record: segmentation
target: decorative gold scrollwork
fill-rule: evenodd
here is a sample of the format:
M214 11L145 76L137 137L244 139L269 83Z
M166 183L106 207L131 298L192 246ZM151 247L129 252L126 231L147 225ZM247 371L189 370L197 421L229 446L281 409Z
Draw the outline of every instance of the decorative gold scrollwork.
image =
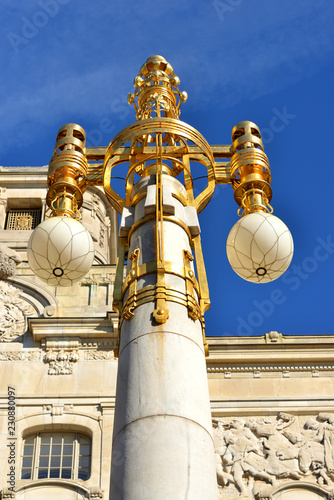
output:
M136 248L129 256L129 258L132 262L132 267L130 272L130 276L135 279L130 282L129 291L129 295L132 299L131 306L125 309L123 309L122 314L125 320L130 320L134 315L134 310L137 305L136 301L137 293L137 275L138 263L140 252L140 248Z
M153 316L157 323L161 324L166 322L169 317L169 311L167 307L167 295L166 290L167 288L165 284L165 267L163 262L159 262L157 265L157 276L156 293L155 297L156 301L156 308L153 312Z
M194 272L190 264L190 263L194 258L192 254L187 250L183 250L184 270L184 274L186 282L186 289L187 303L188 313L191 318L195 320L200 318L201 313L197 301L194 295L194 287L193 282L194 276Z

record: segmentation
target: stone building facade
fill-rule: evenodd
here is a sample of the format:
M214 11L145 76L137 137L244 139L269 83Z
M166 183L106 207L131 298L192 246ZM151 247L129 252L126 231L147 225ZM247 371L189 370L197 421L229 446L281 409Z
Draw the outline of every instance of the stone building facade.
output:
M82 210L82 221L93 237L96 252L95 263L89 274L72 287L62 288L46 286L31 271L27 263L26 248L32 230L45 216L45 206L47 167L0 168L0 363L1 383L0 406L0 482L1 498L23 500L54 500L109 499L110 464L117 366L114 350L117 339L117 315L111 311L116 262L117 216L100 188L88 188ZM216 455L218 488L221 499L251 499L296 500L334 499L334 336L288 337L276 332L270 332L261 337L208 337L210 356L207 360L207 368Z

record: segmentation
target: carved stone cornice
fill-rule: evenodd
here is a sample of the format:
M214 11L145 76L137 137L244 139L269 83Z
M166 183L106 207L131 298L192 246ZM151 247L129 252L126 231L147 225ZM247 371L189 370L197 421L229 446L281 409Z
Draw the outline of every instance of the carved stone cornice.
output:
M228 365L221 363L223 364L208 364L207 371L209 373L221 373L225 376L229 377L233 374L242 373L252 373L259 376L271 372L280 373L284 376L289 376L290 372L311 372L312 376L316 377L319 376L319 372L323 372L327 371L334 372L334 363L318 364L302 363L304 364L265 364L259 365L249 364L251 365L243 364Z
M59 318L55 317L49 318L29 318L28 322L29 330L36 342L49 339L58 338L90 339L96 341L103 339L117 340L117 319L116 315L109 312L105 318L98 317L94 318L89 317L71 318Z
M207 337L210 355L207 359L207 367L208 373L223 373L256 372L261 374L267 372L300 372L311 371L314 376L325 371L333 371L334 365L334 335L285 336L273 331L263 336L255 337Z
M0 184L7 187L7 189L11 187L18 188L22 185L22 186L26 186L27 182L27 174L29 175L29 179L32 185L37 188L41 188L46 191L46 183L48 171L48 165L40 167L0 167Z

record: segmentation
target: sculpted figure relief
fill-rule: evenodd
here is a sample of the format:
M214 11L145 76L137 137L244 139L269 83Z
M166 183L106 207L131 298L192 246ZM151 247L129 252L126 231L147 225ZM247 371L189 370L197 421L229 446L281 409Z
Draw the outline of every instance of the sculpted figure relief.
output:
M334 414L321 413L316 417L298 417L280 412L276 418L223 419L214 421L214 434L217 470L217 477L221 498L237 499L242 498L256 499L261 497L261 486L267 492L286 482L301 480L304 485L308 483L315 483L329 491L333 491L334 483Z
M0 280L0 342L7 342L18 341L25 331L26 325L25 326L26 317L33 314L34 312L31 306L20 297L20 291L9 283Z

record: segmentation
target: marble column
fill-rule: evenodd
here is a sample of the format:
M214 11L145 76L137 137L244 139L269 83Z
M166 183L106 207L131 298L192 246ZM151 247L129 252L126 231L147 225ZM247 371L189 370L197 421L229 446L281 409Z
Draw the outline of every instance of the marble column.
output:
M199 231L195 208L182 205L182 196L186 198L186 191L180 182L167 174L162 174L162 196L156 188L156 175L148 175L138 182L132 193L133 200L138 200L133 207L124 210L120 230L123 235L130 230L129 257L127 274L142 264L156 262L161 258L169 271L164 276L166 286L177 299L165 302L170 315L165 323L155 321L154 312L157 308L157 301L149 298L146 303L138 303L132 311L133 317L123 320L120 336L115 418L114 423L111 488L110 500L214 500L218 498L210 407L201 323L190 316L186 301L186 279L181 276L186 264L192 269L191 233ZM157 271L138 276L135 286L137 293L145 287L149 291L157 284ZM156 236L157 222L156 218L157 197L161 196L160 203L167 218L157 223L160 231L163 226L163 237ZM124 296L124 302L131 293L128 288ZM197 302L198 297L194 290L193 295Z

